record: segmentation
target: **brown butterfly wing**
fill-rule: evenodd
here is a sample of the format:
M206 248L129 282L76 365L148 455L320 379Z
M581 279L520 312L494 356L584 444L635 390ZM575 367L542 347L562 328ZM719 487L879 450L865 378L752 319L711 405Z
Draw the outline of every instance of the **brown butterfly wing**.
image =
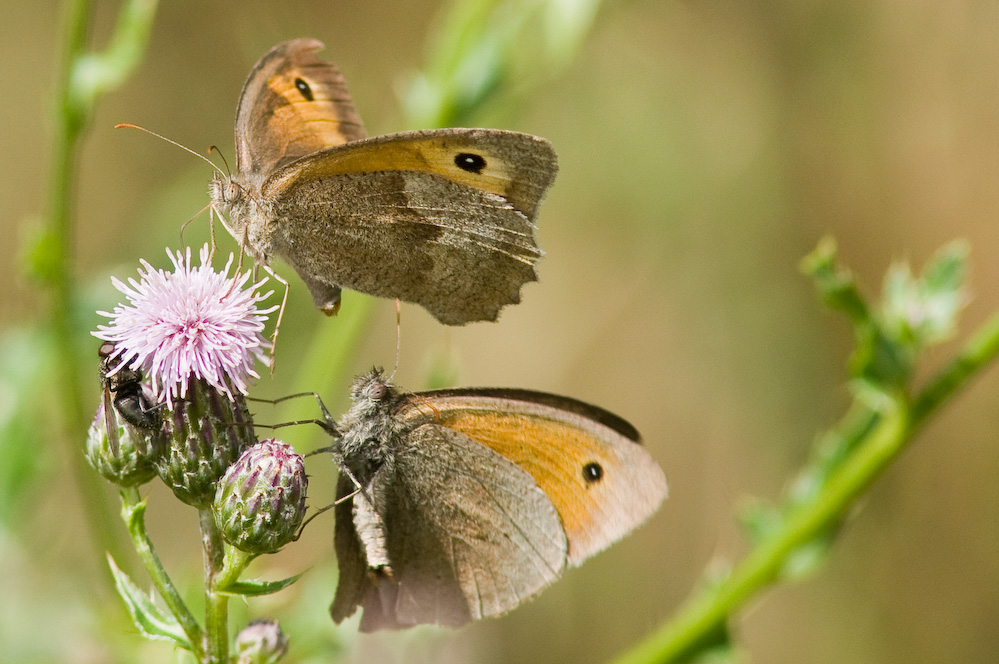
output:
M244 86L237 109L235 129L238 172L268 172L301 157L326 148L362 138L366 135L361 121L355 110L344 80L337 67L316 57L323 44L315 39L301 38L278 44L260 59L251 72Z
M542 197L554 179L557 168L555 153L544 139L515 132L474 129L447 129L382 136L330 149L302 159L275 173L263 184L263 197L274 201L274 215L283 220L271 238L274 250L296 269L320 306L333 286L341 286L382 297L397 298L422 305L443 323L457 325L479 320L494 320L504 305L519 302L521 285L536 279L534 264L542 254L535 242L533 221Z
M433 424L422 424L410 432L398 450L392 467L384 466L367 490L380 502L392 575L376 577L368 571L358 541L349 501L337 506L335 540L341 576L331 612L337 622L352 614L357 606L363 607L362 631L402 628L424 623L454 626L509 611L551 583L561 574L566 562L566 542L556 509L527 473L494 452L460 434ZM340 481L341 495L353 489L349 481Z
M568 564L575 565L612 544L649 518L668 495L664 472L640 443L639 433L623 419L601 408L570 398L525 390L472 388L412 394L409 418L430 418L438 424L492 450L528 473L554 504L560 516L569 543Z

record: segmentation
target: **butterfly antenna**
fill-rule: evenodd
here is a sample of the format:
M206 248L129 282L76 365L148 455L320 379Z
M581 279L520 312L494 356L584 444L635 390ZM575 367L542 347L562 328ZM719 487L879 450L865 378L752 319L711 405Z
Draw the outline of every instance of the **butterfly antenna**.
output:
M263 263L262 268L266 273L284 287L284 291L275 323L273 335L270 340L271 344L270 352L269 365L270 374L273 376L276 363L276 355L277 341L286 307L290 288L289 282L283 278L267 265Z
M151 130L131 123L117 123L114 128L133 128L147 133L176 146L201 159L212 166L212 168L222 175L226 175L215 163L203 155L181 144Z
M231 177L231 170L225 157L221 150L215 145L211 145L208 150L209 153L215 152L219 155L223 162L226 167L226 170Z

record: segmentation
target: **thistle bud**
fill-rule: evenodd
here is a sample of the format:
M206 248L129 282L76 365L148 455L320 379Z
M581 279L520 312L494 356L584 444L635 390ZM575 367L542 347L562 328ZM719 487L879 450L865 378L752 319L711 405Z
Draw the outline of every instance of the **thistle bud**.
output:
M216 490L217 482L245 448L255 442L252 419L246 406L245 398L240 394L226 396L200 379L191 383L186 399L175 401L167 411L165 426L168 433L169 448L166 454L157 464L157 474L181 501L201 509L210 505Z
M273 553L295 538L306 511L307 478L302 457L297 454L291 446L269 438L246 449L236 462L229 467L217 489L213 505L217 524L225 541L241 550L250 553Z
M289 642L288 638L282 631L276 621L263 619L252 622L239 632L235 640L236 664L275 664L287 653Z
M92 467L108 480L120 486L131 487L142 485L156 476L155 464L166 451L166 439L162 429L147 430L132 426L119 416L114 407L105 415L105 402L102 402L89 429L85 449L86 458Z

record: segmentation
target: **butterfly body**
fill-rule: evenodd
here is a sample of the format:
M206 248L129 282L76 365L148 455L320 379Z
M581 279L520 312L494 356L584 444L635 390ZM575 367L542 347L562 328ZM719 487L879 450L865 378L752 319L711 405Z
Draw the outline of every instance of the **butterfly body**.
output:
M638 434L631 425L606 411L572 399L523 390L469 388L409 394L390 386L377 370L357 379L351 394L355 404L338 423L334 456L346 471L339 480L335 540L341 580L330 612L338 623L362 606L361 630L397 629L423 623L453 626L507 612L547 587L565 571L617 540L652 514L667 495L663 472L638 443Z
M444 129L401 133L367 138L337 68L315 57L320 42L300 38L276 46L252 70L238 105L236 122L237 168L233 175L217 175L210 188L214 206L230 219L229 230L253 257L267 264L276 256L290 264L308 286L317 307L329 314L337 311L341 287L420 304L441 321L452 326L479 320L494 320L504 305L519 302L521 285L536 278L534 264L541 255L534 238L534 216L558 169L554 152L544 139L516 132L484 129Z

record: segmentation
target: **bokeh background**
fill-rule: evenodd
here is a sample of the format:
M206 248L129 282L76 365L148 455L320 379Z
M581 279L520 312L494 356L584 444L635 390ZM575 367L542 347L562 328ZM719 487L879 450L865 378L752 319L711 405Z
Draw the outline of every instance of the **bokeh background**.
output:
M836 420L850 400L843 382L851 340L844 320L822 309L797 264L824 234L837 237L843 257L873 294L890 262L909 259L918 267L942 244L960 236L972 244L972 293L958 339L927 358L927 376L999 305L999 186L999 5L959 0L605 2L577 56L562 72L511 108L496 108L475 121L545 135L559 152L561 171L539 218L540 282L524 287L522 304L504 311L499 323L445 329L417 307L403 306L399 383L413 390L435 383L526 387L568 394L616 411L635 423L671 480L671 498L649 523L514 613L461 630L358 636L351 624L336 629L324 614L333 592L332 514L318 518L301 541L255 565L254 572L269 579L309 569L296 587L233 612L279 617L294 640L289 661L341 661L602 662L665 621L708 569L739 558L746 546L733 513L747 496L776 497L806 458L815 435ZM93 308L111 308L118 300L108 278L133 276L140 256L166 267L165 247L180 247L179 226L207 203L208 165L159 140L111 127L121 121L139 123L200 151L216 144L232 161L232 123L237 96L252 64L275 42L306 34L326 42L324 56L339 63L370 133L409 129L398 96L424 59L445 5L425 0L209 3L182 0L162 3L143 64L123 87L102 100L79 161L74 273ZM741 649L752 661L780 663L995 661L999 658L999 442L996 429L999 382L993 369L952 402L876 485L844 528L825 567L812 578L762 594L732 625ZM167 644L141 645L108 582L58 430L59 407L36 336L47 300L21 269L22 250L46 205L60 14L55 2L8 3L0 28L2 229L7 239L0 254L3 384L0 393L0 490L0 661L23 662L176 661ZM276 266L293 282L275 375L261 379L252 394L263 398L318 388L337 413L346 405L346 388L301 384L301 346L339 324L318 314L292 270ZM195 588L201 565L195 513L156 485L150 493L149 526L171 573ZM376 302L361 341L348 348L350 372L395 363L395 306ZM332 496L332 463L318 456L308 460L315 507ZM103 46L118 9L116 2L98 2L92 43ZM288 433L302 451L323 445L311 430ZM196 247L208 236L203 216L184 235ZM33 415L28 429L8 426L27 400Z

